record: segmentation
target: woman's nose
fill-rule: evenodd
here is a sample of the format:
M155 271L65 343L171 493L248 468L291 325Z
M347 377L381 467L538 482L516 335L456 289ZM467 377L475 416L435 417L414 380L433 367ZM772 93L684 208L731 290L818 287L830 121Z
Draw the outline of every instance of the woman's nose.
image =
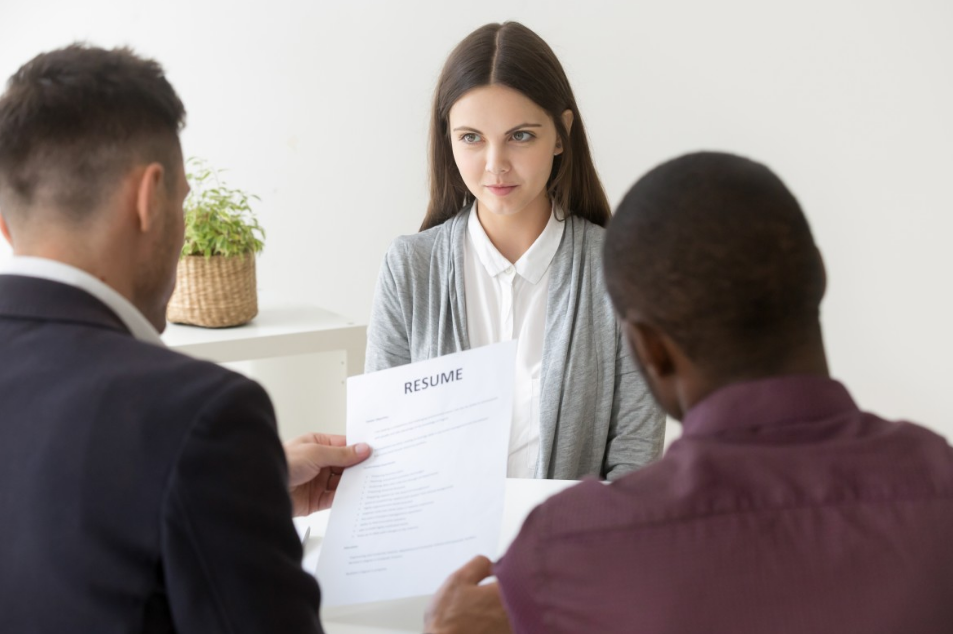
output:
M503 148L491 146L487 151L485 171L496 176L503 174L509 171L509 166L505 151Z

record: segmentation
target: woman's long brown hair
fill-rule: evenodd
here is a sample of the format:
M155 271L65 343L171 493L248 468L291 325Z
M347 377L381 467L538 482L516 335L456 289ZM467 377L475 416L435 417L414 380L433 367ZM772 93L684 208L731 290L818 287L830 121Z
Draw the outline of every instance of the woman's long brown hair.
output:
M454 162L448 127L449 112L454 103L468 91L485 85L501 85L517 90L545 110L551 116L564 151L556 156L547 186L549 194L566 215L576 215L604 227L610 218L610 206L592 160L584 124L564 70L550 47L534 32L516 21L500 24L487 24L468 35L451 53L442 71L435 91L430 129L430 201L420 231L440 225L458 213L472 198ZM567 134L561 114L567 109L572 111L573 122Z

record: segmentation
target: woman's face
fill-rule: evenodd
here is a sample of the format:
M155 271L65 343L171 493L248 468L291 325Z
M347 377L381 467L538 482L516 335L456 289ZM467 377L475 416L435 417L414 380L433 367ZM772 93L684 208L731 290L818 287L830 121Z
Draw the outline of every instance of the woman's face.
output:
M477 200L480 213L504 215L548 213L551 205L546 189L555 156L562 152L554 124L548 113L520 92L500 85L489 85L470 90L454 103L449 112L449 127L454 160L466 186ZM568 121L571 125L571 112L567 110Z

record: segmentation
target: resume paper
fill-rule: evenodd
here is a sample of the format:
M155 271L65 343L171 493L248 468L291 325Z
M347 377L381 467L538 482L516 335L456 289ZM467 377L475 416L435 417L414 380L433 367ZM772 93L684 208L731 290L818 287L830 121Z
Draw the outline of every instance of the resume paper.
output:
M496 553L502 519L509 434L512 416L516 344L515 340L347 379L347 443L367 442L374 450L368 461L344 471L333 504L316 571L325 607L433 594L451 573L479 553L492 558Z

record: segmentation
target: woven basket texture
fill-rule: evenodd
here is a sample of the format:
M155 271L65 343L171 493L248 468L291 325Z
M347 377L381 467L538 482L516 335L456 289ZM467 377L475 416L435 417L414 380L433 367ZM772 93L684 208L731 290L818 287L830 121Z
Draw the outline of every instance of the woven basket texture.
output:
M186 256L178 262L176 288L167 308L167 318L169 322L213 328L236 326L249 322L258 312L254 253L244 257L202 256Z

